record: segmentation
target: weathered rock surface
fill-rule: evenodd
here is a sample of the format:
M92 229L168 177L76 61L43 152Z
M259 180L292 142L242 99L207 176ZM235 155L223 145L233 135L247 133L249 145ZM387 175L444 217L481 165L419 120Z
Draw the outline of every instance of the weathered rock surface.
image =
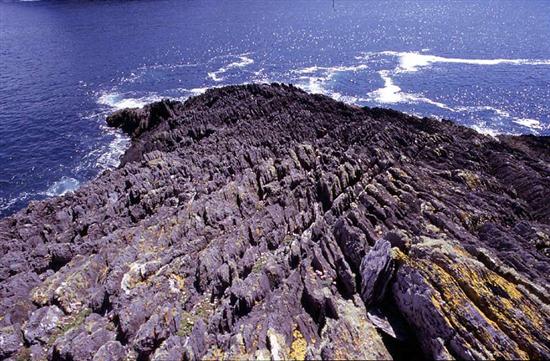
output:
M125 110L112 115L107 121L132 135L132 144L117 170L106 172L74 193L31 204L27 208L0 221L0 359L66 360L287 359L376 359L432 357L442 359L550 359L549 263L550 249L550 138L500 136L498 141L449 122L415 118L394 111L358 108L282 85L250 85L216 89L183 103L163 101L138 110Z

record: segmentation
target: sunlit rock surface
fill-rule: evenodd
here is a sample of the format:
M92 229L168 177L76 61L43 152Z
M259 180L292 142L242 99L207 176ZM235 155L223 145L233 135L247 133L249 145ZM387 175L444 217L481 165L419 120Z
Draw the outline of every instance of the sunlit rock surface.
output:
M533 137L501 137L497 140L445 121L415 118L394 111L358 108L283 85L250 85L216 89L182 103L165 101L137 110L122 110L106 120L132 136L132 145L123 158L120 169L105 173L73 193L32 204L18 213L0 221L0 358L65 360L316 359L410 359L425 357L443 359L546 359L550 358L549 267L550 227L550 139Z

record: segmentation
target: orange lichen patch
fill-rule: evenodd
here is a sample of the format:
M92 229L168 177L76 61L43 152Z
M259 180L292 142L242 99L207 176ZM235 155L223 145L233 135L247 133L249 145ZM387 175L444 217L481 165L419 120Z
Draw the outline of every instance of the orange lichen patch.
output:
M82 310L88 300L90 289L97 281L105 266L93 256L86 257L79 255L73 258L65 267L64 272L59 272L54 274L49 277L40 285L32 290L31 297L32 301L38 305L45 305L51 302L57 302L64 311L71 314Z
M230 348L226 356L228 360L244 360L242 361L253 359L254 357L246 352L246 348L244 344L243 334L242 336L243 325L241 325L240 330L241 331L234 336L235 342Z
M145 264L137 263L139 262L135 262L130 265L130 269L123 275L121 282L121 288L125 293L129 294L132 289L143 286L147 284L147 277L144 273L143 269Z
M290 353L289 355L291 359L296 360L304 360L305 358L307 347L307 342L302 334L297 327L295 328L292 335L293 336L293 340L290 347Z
M31 298L33 302L34 303L40 306L46 305L50 301L50 297L53 292L53 289L51 289L51 281L50 279L46 279L46 281L42 284L31 291Z
M185 311L181 313L180 320L178 327L177 335L181 337L185 337L189 335L191 332L195 322L195 317L191 314Z

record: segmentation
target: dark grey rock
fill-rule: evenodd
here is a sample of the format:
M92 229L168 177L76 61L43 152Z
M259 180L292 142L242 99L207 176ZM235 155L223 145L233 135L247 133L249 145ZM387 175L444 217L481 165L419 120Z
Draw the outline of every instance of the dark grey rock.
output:
M395 111L348 106L321 95L310 95L290 85L238 85L212 90L182 103L164 100L139 109L121 110L108 118L108 123L127 132L133 139L118 168L105 172L73 193L30 204L27 208L0 221L0 357L61 360L284 359L390 359L394 357L457 359L550 359L549 266L550 222L550 138L501 136L496 140L450 122L410 116Z
M366 306L378 303L385 298L386 290L392 279L395 266L391 253L391 246L390 242L383 240L379 240L362 259L360 268L361 282L361 297Z

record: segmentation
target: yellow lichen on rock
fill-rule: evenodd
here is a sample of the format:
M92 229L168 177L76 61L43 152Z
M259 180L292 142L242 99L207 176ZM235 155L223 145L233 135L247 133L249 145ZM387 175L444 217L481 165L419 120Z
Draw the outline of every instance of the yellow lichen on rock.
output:
M462 179L468 186L470 189L474 189L478 188L481 184L481 182L478 176L474 173L470 171L466 170L463 170L457 173L458 177Z
M304 360L305 358L307 347L307 342L302 334L297 327L295 328L292 334L293 338L290 349L290 359L295 360Z
M541 356L544 352L540 346L545 340L531 338L534 329L549 337L544 318L544 310L540 310L536 298L523 288L518 287L474 258L460 246L451 241L426 239L421 243L414 245L408 256L394 250L392 256L404 268L402 272L407 273L416 272L422 277L415 282L421 282L420 287L425 289L433 308L428 319L438 320L440 327L459 331L453 340L472 352L477 357L498 357L524 359ZM475 344L484 344L484 348L475 350ZM484 341L478 343L475 339ZM433 331L425 330L428 334Z

